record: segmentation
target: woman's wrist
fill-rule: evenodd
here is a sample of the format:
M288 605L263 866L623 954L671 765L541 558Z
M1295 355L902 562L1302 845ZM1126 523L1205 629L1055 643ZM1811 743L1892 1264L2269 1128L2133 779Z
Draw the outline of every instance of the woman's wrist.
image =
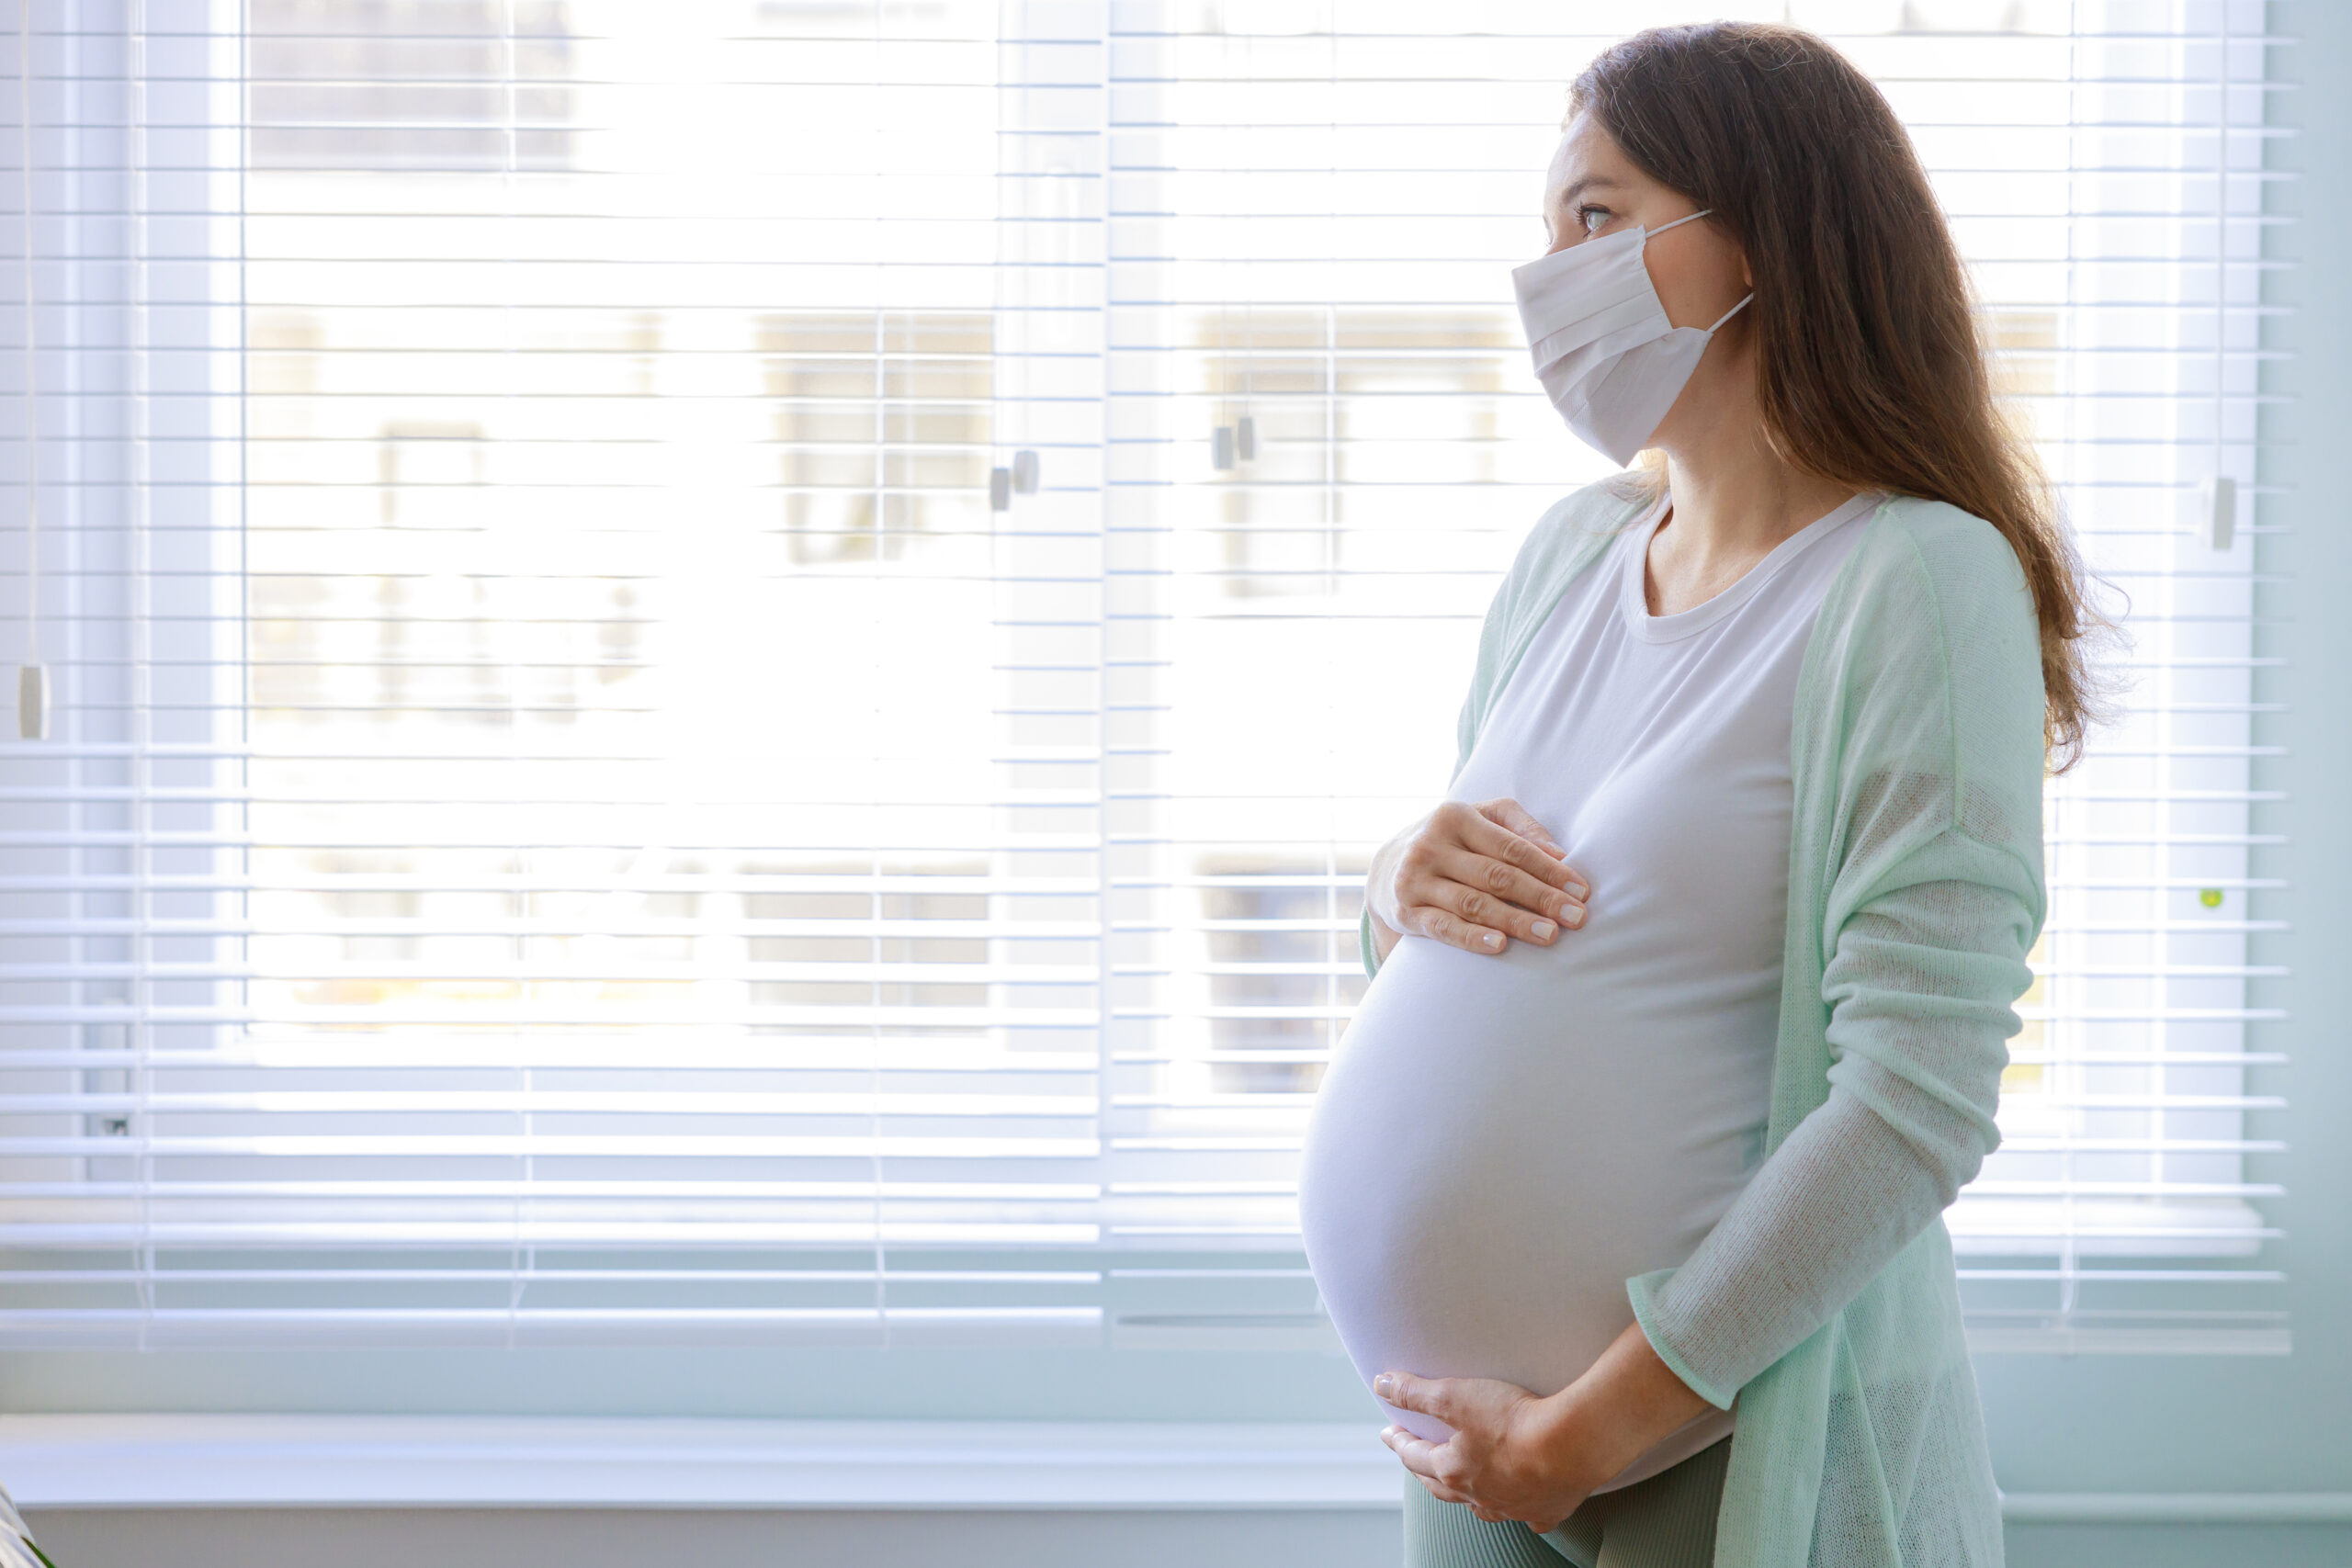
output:
M1715 1406L1691 1389L1658 1356L1637 1322L1627 1327L1586 1373L1546 1401L1546 1443L1564 1478L1596 1486L1606 1483L1666 1438Z
M1541 1402L1544 1407L1543 1445L1546 1472L1561 1483L1586 1495L1614 1478L1642 1450L1619 1457L1625 1443L1622 1433L1614 1433L1589 1393L1572 1384Z
M1419 831L1422 823L1416 822L1376 849L1368 865L1364 904L1371 919L1374 955L1383 962L1402 935L1389 917L1397 912L1392 908L1396 863L1404 843Z

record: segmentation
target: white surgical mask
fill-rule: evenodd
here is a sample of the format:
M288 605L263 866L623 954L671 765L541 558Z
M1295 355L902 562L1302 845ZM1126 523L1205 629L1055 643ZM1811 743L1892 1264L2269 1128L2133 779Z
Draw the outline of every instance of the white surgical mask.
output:
M1662 423L1717 330L1754 297L1747 295L1710 328L1671 326L1642 258L1650 232L1637 227L1569 246L1514 269L1512 276L1536 374L1571 432L1623 467L1630 463ZM1707 214L1704 209L1659 227L1657 234Z

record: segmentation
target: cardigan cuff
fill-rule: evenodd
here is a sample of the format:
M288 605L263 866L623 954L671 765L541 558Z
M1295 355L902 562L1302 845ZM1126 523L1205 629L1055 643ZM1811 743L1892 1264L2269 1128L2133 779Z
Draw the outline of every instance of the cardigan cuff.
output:
M1360 957L1368 978L1377 976L1380 962L1375 953L1372 932L1371 917L1367 904L1360 915Z
M1652 1348L1671 1371L1687 1385L1718 1409L1730 1410L1738 1390L1723 1390L1693 1370L1688 1359L1668 1339L1659 1322L1664 1315L1657 1301L1657 1293L1677 1270L1669 1267L1629 1278L1626 1283L1634 1315Z

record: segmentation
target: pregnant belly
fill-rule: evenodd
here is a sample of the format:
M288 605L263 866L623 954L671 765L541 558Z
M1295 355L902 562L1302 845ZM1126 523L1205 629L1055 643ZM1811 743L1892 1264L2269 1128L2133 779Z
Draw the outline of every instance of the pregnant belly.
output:
M1340 1337L1365 1382L1382 1371L1499 1378L1547 1395L1575 1381L1633 1319L1624 1280L1685 1260L1742 1187L1761 1146L1775 998L1662 984L1637 966L1589 962L1605 954L1519 944L1497 958L1406 937L1376 976L1328 1071L1310 1120L1300 1179L1300 1218L1309 1264ZM1730 1431L1729 1414L1710 1412L1621 1474L1612 1486L1640 1479ZM1432 1439L1450 1435L1443 1424L1419 1413L1391 1411L1395 1419Z

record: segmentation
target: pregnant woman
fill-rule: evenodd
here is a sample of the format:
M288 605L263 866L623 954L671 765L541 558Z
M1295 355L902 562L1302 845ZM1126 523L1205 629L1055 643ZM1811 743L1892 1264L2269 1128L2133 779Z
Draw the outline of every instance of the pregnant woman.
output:
M1820 39L1787 28L1724 24L1639 34L1579 77L1544 196L1551 251L1514 275L1538 375L1571 431L1633 471L1568 496L1537 521L1487 614L1447 800L1382 848L1368 880L1363 945L1373 980L1317 1097L1299 1199L1308 1259L1344 1345L1395 1422L1382 1436L1407 1466L1406 1558L1412 1565L1580 1564L1585 1568L1917 1568L2000 1563L2000 1518L1941 1213L1999 1140L1993 1112L2044 910L2041 790L2051 758L2071 761L2087 720L2082 570L2024 450L1996 416L1961 263L1905 133L1871 84Z

